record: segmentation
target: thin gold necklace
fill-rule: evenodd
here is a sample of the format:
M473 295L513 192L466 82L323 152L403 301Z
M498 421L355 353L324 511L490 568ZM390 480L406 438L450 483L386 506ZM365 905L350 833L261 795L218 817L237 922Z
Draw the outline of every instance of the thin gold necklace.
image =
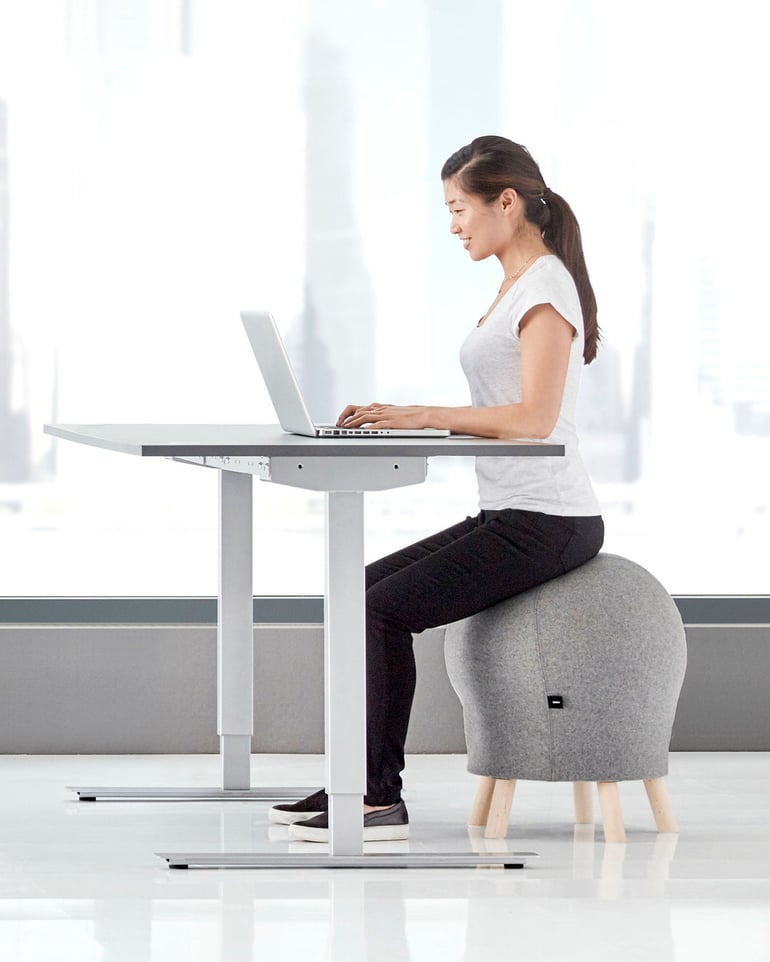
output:
M532 255L513 273L505 276L498 293L502 292L502 288L507 281L516 279L525 267L533 260L541 254L537 252Z

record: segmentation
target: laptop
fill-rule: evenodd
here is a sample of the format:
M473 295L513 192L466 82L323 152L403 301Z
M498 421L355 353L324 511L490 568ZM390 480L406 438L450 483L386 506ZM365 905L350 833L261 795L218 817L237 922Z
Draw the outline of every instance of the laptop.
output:
M312 421L274 319L271 313L259 311L243 311L240 315L281 426L285 432L310 437L331 438L375 436L410 437L445 437L450 435L450 431L442 429L345 428L334 425L315 425Z

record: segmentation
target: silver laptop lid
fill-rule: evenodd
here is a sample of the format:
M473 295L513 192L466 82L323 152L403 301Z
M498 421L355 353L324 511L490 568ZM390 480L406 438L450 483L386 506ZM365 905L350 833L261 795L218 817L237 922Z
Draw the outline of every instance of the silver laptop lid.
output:
M311 418L273 316L269 312L255 311L243 311L241 317L281 426L285 432L312 437L380 437L384 436L401 437L445 437L450 435L449 430L432 428L414 429L404 429L369 427L361 428L340 428L335 425L316 426Z
M244 311L240 315L281 426L285 432L313 437L318 435L304 401L295 375L273 316L270 312Z

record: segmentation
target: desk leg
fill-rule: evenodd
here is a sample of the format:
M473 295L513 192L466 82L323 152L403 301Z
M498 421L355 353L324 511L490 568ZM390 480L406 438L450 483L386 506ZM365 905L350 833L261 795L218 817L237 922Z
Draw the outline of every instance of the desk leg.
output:
M326 503L325 669L325 730L326 782L330 800L329 818L330 832L329 851L331 855L360 855L363 850L363 795L365 791L366 737L365 658L365 600L363 534L363 492L327 492Z
M253 520L253 478L251 474L219 471L219 587L217 653L218 732L220 737L221 788L73 787L81 801L112 800L284 800L303 797L316 790L317 786L250 788L251 737L253 730L253 673L254 669L252 524Z
M219 477L219 590L217 639L218 651L218 724L223 789L248 789L250 785L250 753L253 728L253 586L252 530L253 518L253 477L249 474L221 471Z
M428 853L420 856L409 853L363 854L363 796L365 792L366 740L365 588L363 554L363 492L327 492L326 498L325 679L325 722L326 782L329 800L329 853L292 854L283 852L157 853L173 868L257 868L444 867L463 868L489 864L521 869L530 853ZM247 718L234 713L230 727L220 726L222 734L237 736ZM241 495L232 494L234 506L241 498L241 511L246 511L247 492L232 485ZM228 546L226 532L232 518L223 510L223 548ZM225 660L223 678L237 661ZM230 490L227 474L223 475L223 494ZM229 546L234 556L246 549ZM243 555L244 566L252 562ZM222 612L229 610L223 602Z

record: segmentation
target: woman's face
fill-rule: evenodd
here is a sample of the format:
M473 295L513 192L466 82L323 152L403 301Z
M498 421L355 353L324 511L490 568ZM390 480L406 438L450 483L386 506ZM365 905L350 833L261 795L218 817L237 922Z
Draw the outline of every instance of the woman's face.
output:
M499 254L510 241L514 224L511 205L517 199L515 192L507 190L491 204L485 203L481 197L465 192L454 177L444 182L445 202L451 215L450 232L461 240L464 248L475 262L495 254Z

